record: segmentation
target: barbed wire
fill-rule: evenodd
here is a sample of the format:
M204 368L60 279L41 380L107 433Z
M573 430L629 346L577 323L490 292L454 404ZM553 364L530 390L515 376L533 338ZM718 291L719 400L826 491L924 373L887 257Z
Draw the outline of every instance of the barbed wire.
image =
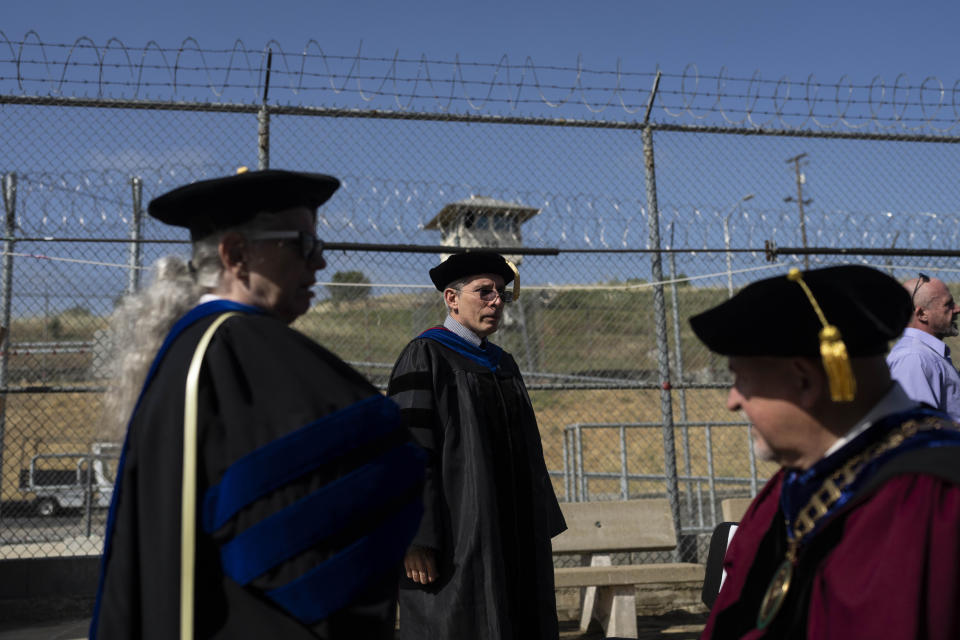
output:
M612 283L606 282L592 283L560 284L528 282L523 285L525 290L550 292L573 291L621 291L626 292L644 290L659 286L681 285L714 281L729 275L749 275L759 277L770 271L784 271L789 264L800 264L798 256L768 264L664 278L654 281ZM128 264L66 256L32 253L0 251L0 255L47 262L110 268L126 272L132 269L147 273L153 271L154 265L134 266ZM361 288L391 290L413 290L434 291L434 285L417 282L340 282L320 280L313 285L315 289L334 288ZM857 260L848 258L838 262L833 259L832 264L860 264L882 270L911 273L920 270L951 275L960 274L960 267L940 267L915 263L905 264L879 263L865 258ZM72 294L62 296L70 298Z
M541 210L521 227L522 239L511 232L489 231L491 240L503 246L517 246L518 239L528 246L573 249L614 249L649 248L648 210L644 199L616 197L607 193L566 192L513 188L480 183L470 184L347 174L340 176L342 187L333 199L318 211L318 232L325 240L399 244L440 243L439 233L427 229L429 221L446 206L477 195ZM17 173L16 226L19 234L41 236L84 233L128 237L134 210L130 181L136 176L143 186L143 209L150 198L185 182L232 173L233 165L210 163L198 167L176 165L136 173L116 170ZM960 245L960 212L818 209L807 211L806 222L810 246L844 247L952 249ZM733 241L729 248L763 247L765 242L799 245L795 209L789 204L776 208L742 206L737 214L711 203L672 204L665 200L658 211L664 246L704 250L721 248L725 225ZM184 230L168 227L143 216L143 238L159 240L185 236Z
M401 111L486 112L530 110L578 112L594 119L632 119L643 115L658 71L662 74L653 115L657 121L689 121L698 124L763 129L873 131L939 135L952 134L960 123L960 79L950 84L930 75L917 84L901 73L890 82L878 75L865 82L842 74L836 82L821 82L812 74L799 81L783 76L770 80L757 71L749 77L731 77L724 66L716 74L702 74L693 63L678 71L659 69L638 72L623 68L619 59L614 68L587 67L579 56L574 66L539 65L529 56L517 65L505 54L495 62L401 56L383 57L364 55L362 41L353 55L329 54L315 39L289 53L274 39L255 49L238 39L230 49L205 49L192 37L168 49L152 40L142 47L130 47L115 37L100 45L84 36L69 44L45 43L34 30L15 41L0 30L0 94L71 96L92 92L96 97L201 102L235 100L252 104L263 101L268 52L272 52L270 97L273 101L387 108ZM151 99L150 92L165 94Z

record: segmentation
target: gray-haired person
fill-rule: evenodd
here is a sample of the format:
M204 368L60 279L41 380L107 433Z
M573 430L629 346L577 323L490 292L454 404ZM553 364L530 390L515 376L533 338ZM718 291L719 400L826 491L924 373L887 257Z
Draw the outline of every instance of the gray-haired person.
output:
M90 638L392 638L395 622L397 577L404 552L421 518L422 453L408 438L395 405L340 359L288 325L309 309L316 271L325 267L321 241L315 236L316 210L340 185L331 176L263 170L185 185L150 202L149 213L162 222L189 228L193 247L192 259L166 258L159 263L154 284L125 302L113 320L118 344L117 384L109 395L107 417L128 425L107 526L100 582Z

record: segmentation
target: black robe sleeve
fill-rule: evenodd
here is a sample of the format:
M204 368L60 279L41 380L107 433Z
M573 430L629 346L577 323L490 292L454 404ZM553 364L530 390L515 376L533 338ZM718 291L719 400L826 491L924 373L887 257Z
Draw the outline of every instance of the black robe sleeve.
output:
M349 366L299 333L268 316L244 316L228 319L217 331L206 353L199 386L198 519L195 614L196 638L392 638L399 564L419 521L423 456L400 425L398 409ZM131 421L104 559L102 584L91 632L91 638L173 638L178 636L182 431L185 375L197 343L212 317L186 329L167 350Z
M408 344L395 364L388 387L388 396L400 407L401 423L427 454L426 470L423 494L424 515L412 544L435 549L441 549L443 537L440 517L441 483L440 455L443 437L433 388L432 365L429 351L423 341L415 340Z

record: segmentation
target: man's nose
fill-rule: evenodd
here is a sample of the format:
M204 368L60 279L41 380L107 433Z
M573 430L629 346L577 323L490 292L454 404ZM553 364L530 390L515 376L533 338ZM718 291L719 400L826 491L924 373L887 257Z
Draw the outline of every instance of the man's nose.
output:
M728 393L727 401L726 402L726 406L729 411L739 411L741 408L741 402L740 404L741 397L734 387L731 387Z

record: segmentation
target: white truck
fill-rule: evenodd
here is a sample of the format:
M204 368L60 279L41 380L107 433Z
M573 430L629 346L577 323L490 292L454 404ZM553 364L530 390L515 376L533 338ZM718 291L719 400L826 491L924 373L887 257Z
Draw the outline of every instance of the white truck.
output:
M112 443L94 443L89 453L39 454L32 456L28 468L21 470L20 491L28 500L31 496L35 514L44 517L52 516L62 509L83 508L88 504L93 508L107 508L111 501L117 464L120 452L120 445Z

